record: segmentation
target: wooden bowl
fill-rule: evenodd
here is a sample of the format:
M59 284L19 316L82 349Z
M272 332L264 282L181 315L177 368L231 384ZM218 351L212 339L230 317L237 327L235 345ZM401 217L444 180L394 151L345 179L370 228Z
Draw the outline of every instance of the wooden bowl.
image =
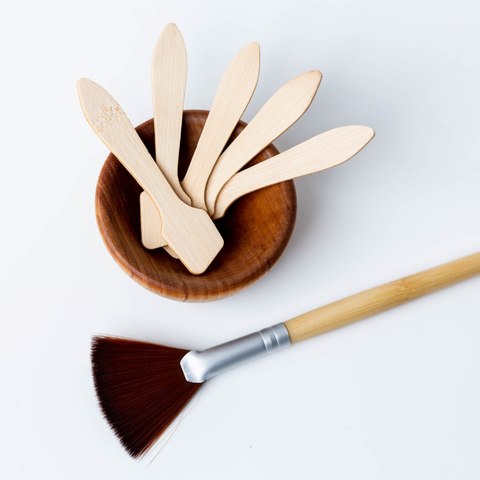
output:
M115 157L111 153L106 160L99 177L96 192L96 218L101 235L108 250L120 267L139 284L157 294L174 300L194 302L218 300L240 292L264 276L276 263L284 251L292 235L296 216L296 195L293 181L285 182L256 191L237 200L229 209L224 217L215 222L225 242L224 246L207 270L201 275L192 275L179 260L174 259L162 248L154 250L145 249L141 243L140 230L139 196L142 189ZM182 179L189 164L208 115L208 111L188 110L184 112L178 176ZM153 118L137 127L137 131L153 158L155 154ZM279 153L272 143L253 159L249 166L262 161ZM229 143L245 128L247 123L240 121L230 138Z

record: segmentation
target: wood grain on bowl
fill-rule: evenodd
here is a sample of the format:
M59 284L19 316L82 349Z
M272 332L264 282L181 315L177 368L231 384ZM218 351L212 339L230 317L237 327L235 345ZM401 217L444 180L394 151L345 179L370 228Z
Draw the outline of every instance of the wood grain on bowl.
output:
M225 242L224 246L207 270L201 275L192 275L182 264L162 249L146 250L141 243L139 195L142 189L115 157L110 153L99 176L96 193L96 214L98 226L105 245L116 262L126 273L142 286L155 293L173 300L195 302L219 300L244 290L264 276L276 263L284 251L292 235L296 216L296 196L293 181L285 182L262 189L242 197L231 206L223 218L215 222ZM208 111L188 110L184 112L179 164L179 179L184 177L208 115ZM155 153L153 120L149 120L135 129L153 157ZM246 166L253 165L280 153L273 145L269 145ZM230 143L246 126L246 122L239 122L229 141Z

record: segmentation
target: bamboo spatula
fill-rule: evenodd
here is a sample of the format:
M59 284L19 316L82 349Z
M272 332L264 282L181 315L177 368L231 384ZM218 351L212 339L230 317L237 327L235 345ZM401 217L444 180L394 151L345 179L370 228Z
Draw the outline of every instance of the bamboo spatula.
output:
M155 136L155 148L157 164L179 198L190 206L191 200L185 193L180 185L178 177L178 164L185 92L187 77L187 55L183 37L175 24L171 23L165 27L156 46L153 57L151 74Z
M187 204L191 206L191 201L181 187L178 176L178 163L185 93L187 77L187 57L186 50L182 35L175 24L171 23L165 27L158 41L153 55L151 76L152 86L156 163L168 181L179 198ZM142 192L140 199L141 236L143 245L147 248L156 248L167 244L160 235L161 229L161 218L155 206L146 192Z
M190 207L180 200L154 161L121 107L107 91L90 80L80 79L77 84L81 105L86 118L93 130L149 195L160 213L162 220L162 235L190 272L194 274L204 273L223 245L223 239L206 212Z
M205 202L205 191L207 182L215 163L248 104L256 87L259 73L260 59L259 45L253 42L241 50L229 65L221 81L217 91L207 120L187 172L181 184L184 190L191 199L193 206L207 210Z
M215 205L215 212L213 219L222 218L230 205L236 200L242 196L265 187L327 169L347 161L367 145L375 134L372 128L361 126L347 126L334 129L314 137L282 153L244 170L236 174L228 181L220 192Z

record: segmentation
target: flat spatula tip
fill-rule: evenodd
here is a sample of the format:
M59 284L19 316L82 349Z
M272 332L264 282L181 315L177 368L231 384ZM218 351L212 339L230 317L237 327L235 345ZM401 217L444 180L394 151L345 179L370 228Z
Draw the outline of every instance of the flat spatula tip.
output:
M354 127L358 130L358 134L362 136L364 138L369 140L369 141L374 138L375 134L375 132L373 128L365 126L361 126L359 125Z
M77 82L77 89L80 96L82 96L90 90L90 89L101 88L100 86L91 80L88 79L84 77L80 78Z

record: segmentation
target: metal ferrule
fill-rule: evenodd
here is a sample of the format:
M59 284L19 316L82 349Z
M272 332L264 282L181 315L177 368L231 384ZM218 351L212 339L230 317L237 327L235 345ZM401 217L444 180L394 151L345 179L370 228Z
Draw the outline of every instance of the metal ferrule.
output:
M180 363L182 369L185 376L186 380L192 383L201 383L217 375L233 368L281 349L290 346L291 342L288 332L284 324L282 323L273 326L223 344L201 351L192 350L184 356Z

